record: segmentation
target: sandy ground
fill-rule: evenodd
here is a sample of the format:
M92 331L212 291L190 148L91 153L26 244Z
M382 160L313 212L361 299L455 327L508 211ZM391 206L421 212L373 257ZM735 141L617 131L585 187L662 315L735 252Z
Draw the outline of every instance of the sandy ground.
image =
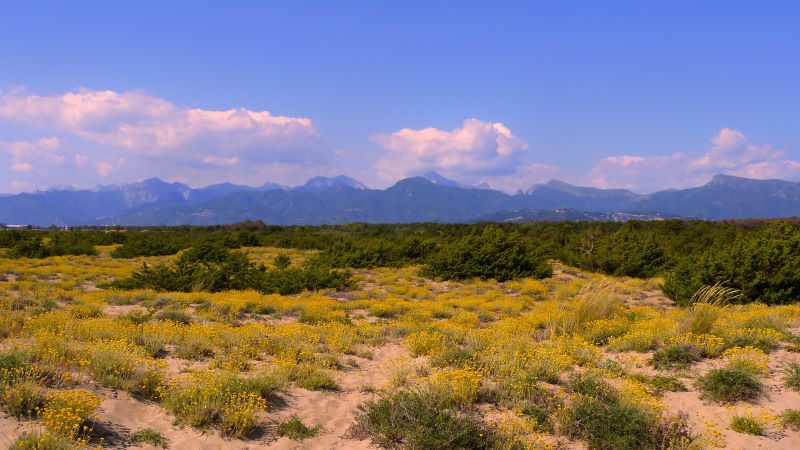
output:
M381 387L389 380L391 361L408 355L406 351L400 344L390 344L379 348L371 349L373 359L353 357L359 365L340 371L338 381L341 389L334 391L312 391L296 388L280 394L279 401L273 402L263 420L266 425L260 435L246 441L226 439L213 431L203 433L188 427L179 427L173 424L173 418L157 404L138 400L124 392L101 389L96 391L103 399L97 415L99 419L94 431L105 438L107 448L131 448L152 449L152 446L124 446L125 438L139 429L152 428L162 433L170 441L170 449L178 450L253 449L370 449L369 441L352 440L346 436L350 427L354 422L358 406L375 395L365 391L364 386ZM298 442L285 437L277 438L274 433L276 424L296 414L306 425L320 426L321 431L317 436ZM0 448L7 448L16 436L34 427L4 415L0 419Z
M793 450L800 449L800 432L785 429L776 424L768 428L766 436L760 436L738 433L730 429L730 421L735 412L743 413L748 411L755 413L765 410L777 416L787 409L800 409L800 393L785 388L780 375L782 367L789 362L800 362L800 354L778 350L770 353L769 362L771 375L764 378L765 394L761 399L751 404L740 403L732 406L712 403L700 398L700 394L692 386L693 380L689 379L686 386L691 390L684 392L666 392L663 399L671 411L682 411L688 414L690 421L696 430L703 430L710 426L722 433L724 449L760 449ZM691 376L700 376L719 363L719 360L712 363L705 361L694 366Z

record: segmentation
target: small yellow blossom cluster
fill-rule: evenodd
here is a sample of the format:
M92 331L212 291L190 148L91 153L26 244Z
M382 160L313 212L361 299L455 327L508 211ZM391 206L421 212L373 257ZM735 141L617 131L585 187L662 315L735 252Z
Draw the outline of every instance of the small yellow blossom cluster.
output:
M101 403L99 397L84 390L62 390L50 395L46 405L41 414L41 419L44 426L53 433L71 439L77 439L85 441L89 437L90 429L87 423Z
M741 369L755 374L765 376L769 374L768 358L766 354L760 349L748 346L749 347L734 347L727 350L722 355L728 367Z
M482 372L472 368L465 367L463 368L445 368L436 370L430 378L430 382L433 389L440 393L452 403L461 406L468 406L474 403L477 398L483 377Z
M676 335L665 340L663 345L666 347L677 346L692 346L701 349L704 355L710 357L714 357L719 356L725 345L725 341L720 337L710 334L697 334L689 332Z

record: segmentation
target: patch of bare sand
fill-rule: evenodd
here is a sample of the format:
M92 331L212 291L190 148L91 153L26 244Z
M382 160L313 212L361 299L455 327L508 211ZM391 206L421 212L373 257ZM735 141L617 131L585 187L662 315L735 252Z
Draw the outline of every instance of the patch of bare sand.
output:
M370 448L369 440L355 440L347 437L348 430L354 422L358 407L373 395L363 390L364 385L379 388L387 383L390 378L391 361L406 356L408 352L399 344L390 344L373 350L373 359L368 359L355 357L359 365L355 368L344 370L340 376L339 382L340 390L331 392L308 391L303 389L293 389L284 398L287 404L275 412L272 418L280 422L295 414L303 423L320 427L321 431L318 436L298 442L283 437L273 443L273 449L364 449Z
M123 441L124 436L144 428L155 428L170 441L170 448L175 450L258 449L369 449L371 444L366 440L355 440L347 437L348 430L354 422L358 406L371 397L362 387L369 385L379 387L389 381L391 361L407 355L406 351L400 344L391 344L372 350L373 359L353 357L359 363L357 367L343 370L339 375L340 390L327 392L312 391L296 388L281 396L282 403L273 405L263 419L273 430L276 424L296 414L306 425L320 426L321 431L318 436L298 442L285 438L276 439L270 432L250 440L236 440L223 438L215 430L204 433L185 427L173 426L173 417L156 404L138 400L123 392L104 392L104 399L98 412L100 423L109 425L110 431L117 434L117 440ZM17 433L13 422L0 419L0 432Z
M675 302L667 297L661 290L650 290L638 292L634 295L626 296L625 302L627 307L644 306L650 306L659 309L665 309L672 308L676 306Z
M117 316L126 315L136 311L143 313L147 313L149 311L147 309L139 305L108 305L103 312L106 316Z
M98 411L100 422L113 424L115 432L124 434L133 433L141 429L150 428L157 430L169 440L171 449L189 449L206 450L229 449L254 449L269 448L266 442L256 442L232 440L223 438L216 432L201 433L189 427L178 427L172 424L173 418L168 414L157 404L138 401L126 393L118 392L115 398L108 398L104 399ZM142 446L133 448L154 448Z
M663 399L671 412L683 411L688 414L690 422L695 431L699 432L707 429L710 425L722 434L724 441L724 448L733 449L760 449L793 450L800 448L800 432L783 429L779 426L771 426L766 436L760 436L738 433L730 429L730 424L733 413L731 409L722 404L717 404L701 399L701 394L692 383L688 383L690 390L686 392L665 392ZM765 395L752 405L741 403L735 405L742 413L750 405L754 413L764 409L777 417L786 410L800 408L800 392L792 391L783 386L782 367L789 362L800 362L800 354L778 350L771 353L769 358L770 376L762 378L765 388ZM694 375L698 375L720 365L720 361L704 361L693 368Z
M4 413L0 413L0 448L9 448L15 439L20 435L28 431L35 429L35 425L26 421L21 421Z

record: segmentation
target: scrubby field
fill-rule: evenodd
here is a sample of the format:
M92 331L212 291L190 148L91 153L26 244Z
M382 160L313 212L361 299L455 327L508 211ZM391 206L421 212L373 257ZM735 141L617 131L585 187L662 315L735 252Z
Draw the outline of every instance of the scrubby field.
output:
M800 439L800 305L726 304L735 293L713 288L689 308L677 307L661 293L657 280L613 278L555 264L554 277L539 280L524 278L512 281L435 281L418 276L419 267L357 269L354 288L283 296L249 291L178 293L98 288L128 276L143 265L175 261L176 255L118 260L109 256L114 246L101 246L96 256L58 256L36 259L0 259L0 446L18 449L105 448L318 448L499 449L566 448L632 449L647 448L799 448ZM288 255L293 265L314 255L312 251L247 248L251 260L271 264L279 253Z

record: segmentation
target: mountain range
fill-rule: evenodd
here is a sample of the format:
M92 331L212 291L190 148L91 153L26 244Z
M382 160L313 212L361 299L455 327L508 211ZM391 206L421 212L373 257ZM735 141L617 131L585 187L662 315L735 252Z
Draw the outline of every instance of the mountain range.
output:
M292 187L269 183L254 187L225 183L195 189L183 183L169 183L153 178L134 183L85 189L60 188L21 194L0 196L0 223L42 226L54 225L205 225L231 223L247 220L260 220L270 224L337 224L355 222L381 223L558 220L600 220L657 219L671 217L710 219L774 218L800 215L800 183L780 180L757 180L717 174L705 185L693 188L641 194L621 189L604 189L576 186L555 179L512 195L492 189L487 185L463 185L432 172L420 177L403 179L387 189L372 189L347 176L312 178L302 186Z

